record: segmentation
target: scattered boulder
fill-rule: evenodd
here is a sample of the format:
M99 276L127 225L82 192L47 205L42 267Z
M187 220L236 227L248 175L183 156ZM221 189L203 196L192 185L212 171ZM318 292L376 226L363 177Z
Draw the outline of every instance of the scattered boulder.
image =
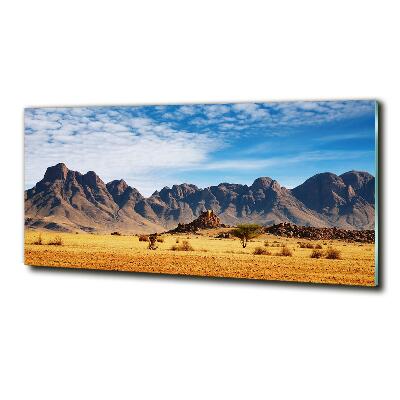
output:
M335 227L331 228L323 228L299 226L289 223L280 223L264 228L264 232L273 235L294 238L300 238L314 240L332 240L336 239L366 243L375 243L375 230L360 230L340 229Z

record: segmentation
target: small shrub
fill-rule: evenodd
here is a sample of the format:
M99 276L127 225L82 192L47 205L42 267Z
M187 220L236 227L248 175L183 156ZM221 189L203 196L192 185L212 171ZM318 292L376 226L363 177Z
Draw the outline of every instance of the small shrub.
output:
M52 245L59 246L63 245L63 242L61 236L56 236L54 239L49 241L48 244L48 245Z
M324 253L320 250L316 249L314 249L311 254L310 257L313 258L318 258L318 259L323 257Z
M231 235L230 234L229 232L221 232L216 236L215 236L216 238L221 239L229 239Z
M139 241L142 242L147 242L149 239L148 235L139 235Z
M190 243L188 241L184 240L181 244L177 245L173 245L171 248L171 250L176 251L192 251L194 250Z
M254 255L269 255L271 254L268 250L261 247L256 247L253 252Z
M327 249L326 254L326 258L329 259L339 259L341 258L340 251L337 249L331 247Z
M164 243L164 238L160 237L157 237L157 242L162 243Z
M182 251L192 251L194 250L190 243L186 240L182 242L181 246L180 246Z
M315 249L322 249L323 248L321 244L317 244L316 246L315 244Z
M267 241L265 241L264 244L265 247L268 247L269 246L269 242Z
M280 253L279 254L279 255L284 256L292 256L292 251L287 246L283 246Z
M314 247L312 243L305 242L301 242L300 244L300 248L306 248L313 249Z
M112 231L111 235L120 236L121 236L121 233L117 231L113 232Z
M41 245L43 244L42 237L42 236L43 235L39 234L38 239L33 242L34 245Z
M180 244L180 241L178 237L176 240L177 245L179 242Z

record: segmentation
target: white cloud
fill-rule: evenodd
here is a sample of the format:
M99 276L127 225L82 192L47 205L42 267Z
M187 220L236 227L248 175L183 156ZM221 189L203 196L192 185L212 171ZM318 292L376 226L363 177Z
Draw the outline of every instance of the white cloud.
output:
M314 101L292 102L280 102L268 103L268 106L273 108L275 112L273 119L273 124L278 125L313 125L333 121L337 121L355 117L367 114L373 115L375 106L375 101L364 100L366 101Z
M236 111L240 113L244 116L249 117L253 119L268 119L270 114L267 110L254 103L239 103L233 105L232 108Z
M229 113L231 109L230 108L229 106L220 104L217 104L213 105L204 105L203 111L206 116L210 119L223 116L225 114Z
M199 166L191 166L190 170L196 169L218 171L234 171L257 170L277 165L283 165L301 163L313 162L317 161L338 160L358 159L364 157L369 156L374 152L364 151L307 151L293 156L275 157L256 159L233 159L220 161L210 162L205 165Z
M305 154L286 159L278 158L247 160L233 160L228 155L224 161L214 161L211 154L223 146L245 136L255 134L267 137L294 133L293 127L318 124L350 118L374 112L375 103L371 101L328 102L313 102L251 103L172 106L155 106L149 114L140 107L89 107L26 109L25 116L26 185L32 186L41 179L48 166L64 161L69 168L83 172L95 170L104 181L123 178L146 194L168 181L173 174L178 175L181 171L196 170L247 170L261 168L285 162L289 163L300 162ZM308 152L304 160L340 159L344 155L338 154ZM260 157L265 150L264 143L261 148L255 147L241 154L256 154ZM337 140L335 135L321 136L321 140L330 141ZM338 135L338 139L350 139L349 135Z
M210 125L216 125L226 128L223 123L232 123L235 131L245 131L251 128L274 128L293 127L303 125L316 125L356 117L365 114L370 114L374 112L375 102L367 100L363 101L297 101L287 102L253 103L215 104L172 106L165 106L162 110L162 118L166 121L176 122L184 120L189 124L195 127L206 127Z
M365 135L367 134L360 132L362 133L347 133L331 135L322 135L318 138L315 139L316 141L321 142L332 142L345 140L360 139L367 138L371 138L371 135Z
M179 107L179 112L180 112L187 115L194 115L196 112L196 106L188 105L184 105Z
M194 134L188 131L171 129L168 124L158 124L149 118L133 117L121 118L121 115L112 116L106 113L99 113L99 120L82 121L82 115L90 115L89 112L73 112L61 110L49 111L45 109L28 109L25 114L25 128L28 133L25 137L25 147L26 183L29 188L42 178L47 167L63 161L69 168L84 173L92 169L105 181L122 178L129 180L128 183L147 194L154 189L154 176L161 176L169 171L200 165L208 158L210 152L220 147L221 141L207 134Z

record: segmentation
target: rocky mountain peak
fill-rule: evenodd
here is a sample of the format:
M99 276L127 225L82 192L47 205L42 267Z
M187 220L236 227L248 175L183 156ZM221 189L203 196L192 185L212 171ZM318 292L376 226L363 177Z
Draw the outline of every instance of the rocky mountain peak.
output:
M356 191L358 190L367 183L374 178L372 175L367 172L359 171L355 171L353 170L340 175L340 178L344 181L346 185L351 185Z
M196 186L192 184L182 183L184 184L177 185L173 185L171 190L172 190L173 193L179 196L184 196L189 193L192 193L198 190L197 186Z
M253 190L264 189L271 187L271 186L275 181L272 179L268 177L262 177L255 179L251 187Z
M84 182L87 186L95 188L99 186L100 184L103 185L104 185L104 183L98 176L94 171L88 171L87 173L82 176Z
M114 180L106 184L106 186L110 193L112 194L114 193L120 195L125 192L128 187L129 187L127 183L122 179L118 180Z
M59 163L53 166L49 167L48 167L45 173L44 178L45 181L53 182L57 180L65 180L68 174L69 170L64 163Z

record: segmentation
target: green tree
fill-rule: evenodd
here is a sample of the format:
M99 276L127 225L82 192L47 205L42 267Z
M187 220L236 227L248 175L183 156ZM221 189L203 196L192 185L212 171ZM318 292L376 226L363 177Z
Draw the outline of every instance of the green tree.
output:
M252 239L258 236L262 233L262 227L256 224L243 224L239 225L232 231L232 235L240 239L240 241L244 249L247 245L247 242L251 239Z

